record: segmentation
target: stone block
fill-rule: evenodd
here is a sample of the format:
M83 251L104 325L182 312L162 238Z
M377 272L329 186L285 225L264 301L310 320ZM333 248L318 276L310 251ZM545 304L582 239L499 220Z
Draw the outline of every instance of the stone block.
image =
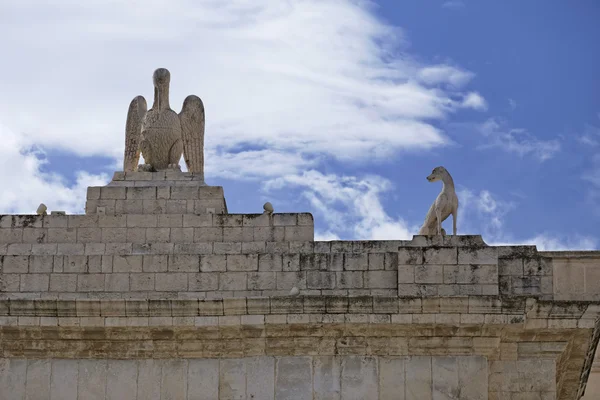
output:
M307 288L312 289L331 289L335 288L336 279L335 272L319 271L307 271L306 276Z
M163 362L160 398L162 400L166 400L185 399L188 383L187 379L188 375L187 365L189 361L185 360L173 359L175 360L164 360Z
M398 265L397 275L398 277L398 283L402 284L411 283L411 284L415 282L415 270L416 266L414 265L407 264Z
M229 399L242 399L246 398L246 367L244 359L221 359L219 362L219 397Z
M115 213L123 215L134 214L143 214L143 202L140 200L134 200L130 199L128 200L115 200Z
M283 269L282 259L282 255L278 254L259 254L258 259L258 271L282 271Z
M112 273L110 274L105 274L105 291L110 292L129 292L130 288L129 283L129 273Z
M398 285L398 275L397 271L365 271L364 274L365 288L388 289L396 288Z
M444 265L444 283L475 284L473 285L488 284L498 284L498 266L494 264L482 265L470 264L472 265Z
M284 232L284 241L307 241L314 240L314 226L286 226Z
M142 268L143 272L166 272L168 268L168 255L143 255L142 258ZM139 271L132 271L135 272L141 272Z
M105 274L81 274L77 276L77 291L82 292L99 292L104 290L105 282Z
M49 274L21 274L20 289L21 292L44 292L49 290Z
M174 243L173 254L198 254L207 255L212 254L213 244L211 243L205 243L200 242L196 243ZM182 229L188 229L187 227Z
M367 399L374 393L378 393L378 388L377 359L373 357L357 356L347 356L342 359L341 388L341 397L346 400L360 400Z
M76 300L76 312L78 317L86 317L101 316L101 308L99 300Z
M81 227L77 229L77 242L82 243L94 243L101 242L102 238L102 229L100 228Z
M139 255L115 255L113 258L113 272L129 273L132 272L142 272L143 268L143 256Z
M153 228L157 227L157 216L148 214L131 214L127 216L127 228Z
M225 227L243 227L243 215L239 214L212 214L213 222L214 226Z
M440 284L444 282L444 265L437 265L427 264L425 265L418 265L414 266L415 272L415 282L418 283L436 284Z
M253 238L254 241L260 241L279 242L285 240L285 227L281 226L271 226L267 227L253 227L254 231Z
M49 399L49 395L48 391L50 387L51 377L51 360L27 360L27 370L25 384L25 388L24 399Z
M220 274L219 279L219 290L231 290L235 291L242 290L247 290L247 272L225 272Z
M246 242L253 241L253 235L254 231L253 228L247 227L223 227L223 240L227 242Z
M32 248L32 244L20 243L15 243L13 244L8 244L7 249L7 255L14 255L31 254Z
M423 264L423 249L418 247L400 247L397 252L398 260L398 264L405 264L414 265Z
M289 243L287 242L267 241L265 244L265 250L267 253L274 254L282 254L289 253Z
M455 247L437 247L433 248L425 248L423 251L423 264L434 264L438 265L451 264L457 264L458 256L458 249Z
M77 291L77 274L50 274L49 283L49 290L52 292L73 292Z
M172 186L171 188L170 199L179 200L193 200L198 199L198 186Z
M167 210L167 200L161 199L153 199L151 200L141 200L142 204L142 213L147 214L164 214Z
M194 228L194 242L223 242L223 228L215 227L206 227L204 228Z
M344 271L342 272L336 272L336 287L340 289L358 289L364 287L363 278L363 271Z
M24 274L28 273L29 269L29 256L21 256L7 255L2 257L3 262L1 263L3 273L17 273Z
M57 399L77 399L78 362L73 360L64 359L54 359L50 361L51 363L51 377L49 391L50 400Z
M36 244L34 243L45 243L47 240L46 235L47 237L47 229L41 228L27 228L23 230L22 241L24 243Z
M200 256L196 255L168 255L168 272L200 272Z
M171 235L171 228L146 228L146 241L150 243L165 243L170 241Z
M33 255L44 256L52 256L57 254L57 248L58 248L57 244L43 243L41 244L33 244L32 246L32 250L31 254Z
M265 251L266 246L266 242L259 242L251 241L249 242L242 242L242 254L257 254L264 253Z
M189 291L215 291L219 289L219 274L215 272L202 272L189 275Z
M0 230L0 243L8 243L6 244L14 243L18 243L22 242L23 236L23 229L19 228L4 228Z
M276 359L275 374L275 399L313 400L312 391L313 393L311 357L281 357Z
M499 258L498 263L499 275L503 276L507 275L512 276L523 276L523 258Z
M155 187L149 186L151 187L126 187L126 195L128 200L152 200L157 198L157 192Z
M267 227L272 225L273 214L244 214L242 217L242 222L243 226L248 227Z
M458 250L458 264L498 264L498 250L494 247L484 247L480 248L474 247L459 247Z
M289 272L294 271L300 271L300 254L283 254L282 257L283 271Z
M130 291L153 291L155 288L155 278L153 273L131 273L130 276Z
M226 268L227 264L226 255L202 255L200 258L200 272L224 272L228 269Z
M76 228L48 228L48 234L47 241L50 243L59 243L60 248L60 244L67 243L76 243L77 239L77 232Z
M101 256L105 254L106 252L106 247L105 243L86 243L84 249L84 254L90 256Z
M343 269L350 271L357 270L364 271L368 269L368 254L359 254L345 253L344 256L344 264Z
M127 228L102 228L102 232L101 241L104 243L111 242L116 243L120 243L127 242Z
M188 274L184 273L157 273L155 276L155 287L156 291L188 291Z
M249 272L248 275L248 290L277 290L276 272Z
M195 240L193 240L194 234L194 228L170 228L170 241L174 243L191 243Z
M202 214L198 215L194 214L184 214L183 217L183 227L196 228L213 227L213 214Z
M97 226L98 222L98 215L67 215L67 226L70 228L89 227L93 226Z
M227 271L237 272L244 271L248 272L253 271L258 271L258 256L251 254L228 254L226 257L226 267Z
M100 187L100 199L117 200L122 200L126 199L126 187L110 186ZM89 196L89 190L88 193Z
M203 398L210 399L219 399L219 359L190 359L188 367L188 400L199 400Z

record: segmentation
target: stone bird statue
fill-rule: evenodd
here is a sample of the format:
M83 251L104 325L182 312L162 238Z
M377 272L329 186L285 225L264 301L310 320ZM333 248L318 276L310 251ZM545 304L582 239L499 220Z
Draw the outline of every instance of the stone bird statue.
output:
M151 109L147 110L147 103L143 96L136 96L130 104L127 117L124 162L124 171L158 171L168 169L179 169L179 163L182 153L189 172L203 176L204 172L204 143L205 115L203 103L199 97L191 95L185 98L181 112L177 114L170 108L169 95L170 73L166 68L159 68L153 73L154 93L154 102ZM140 152L146 163L138 166Z
M425 221L418 234L421 235L445 235L445 231L442 227L442 222L452 214L453 218L453 235L457 235L457 213L459 204L455 189L454 182L448 171L444 167L440 166L435 168L427 178L428 182L442 181L443 185L442 190L430 208L426 216Z

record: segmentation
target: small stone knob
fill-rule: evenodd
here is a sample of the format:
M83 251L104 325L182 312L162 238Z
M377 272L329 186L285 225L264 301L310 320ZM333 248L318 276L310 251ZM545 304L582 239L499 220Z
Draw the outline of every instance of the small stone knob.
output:
M264 211L269 214L272 214L274 211L274 209L271 203L270 202L266 202L263 207Z
M300 292L300 290L296 287L294 286L290 291L290 295L293 296L297 296Z
M38 207L36 211L37 214L40 215L47 215L47 206L43 203L41 203Z

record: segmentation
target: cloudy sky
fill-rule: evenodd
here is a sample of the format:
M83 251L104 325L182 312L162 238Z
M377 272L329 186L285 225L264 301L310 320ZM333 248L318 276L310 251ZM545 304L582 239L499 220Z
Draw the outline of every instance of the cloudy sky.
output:
M415 234L442 184L425 181L433 166L444 165L454 177L461 202L458 225L459 234L482 234L488 243L536 243L540 249L600 249L600 50L596 44L600 34L600 2L591 0L573 2L442 0L402 1L394 0L109 0L0 0L0 169L0 213L33 213L40 202L55 210L83 213L86 186L104 185L122 165L126 113L131 99L139 93L152 101L152 72L160 66L171 70L171 106L178 112L187 94L199 95L206 105L206 183L224 186L230 213L261 213L264 201L272 202L277 212L313 212L318 239L406 239ZM451 218L444 225L451 230Z

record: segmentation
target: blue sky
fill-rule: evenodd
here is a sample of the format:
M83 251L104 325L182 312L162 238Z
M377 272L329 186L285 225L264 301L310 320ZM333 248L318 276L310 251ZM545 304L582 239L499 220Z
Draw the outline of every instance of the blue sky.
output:
M315 216L317 239L406 239L414 235L442 185L424 180L434 166L444 165L454 177L461 202L458 225L459 234L482 234L488 243L529 243L544 249L599 249L600 243L600 52L596 43L600 33L600 3L594 0L567 2L532 0L479 1L438 0L373 2L342 0L271 1L267 0L110 2L57 0L50 7L40 0L0 3L0 37L4 37L0 79L0 166L7 172L1 176L0 213L33 213L40 201L52 208L82 213L87 185L104 185L122 164L125 118L129 102L138 93L151 100L153 69L163 66L171 70L171 106L178 112L184 97L192 93L201 96L207 109L206 152L207 183L224 186L230 213L261 212L264 201L272 202L277 212L311 212Z

